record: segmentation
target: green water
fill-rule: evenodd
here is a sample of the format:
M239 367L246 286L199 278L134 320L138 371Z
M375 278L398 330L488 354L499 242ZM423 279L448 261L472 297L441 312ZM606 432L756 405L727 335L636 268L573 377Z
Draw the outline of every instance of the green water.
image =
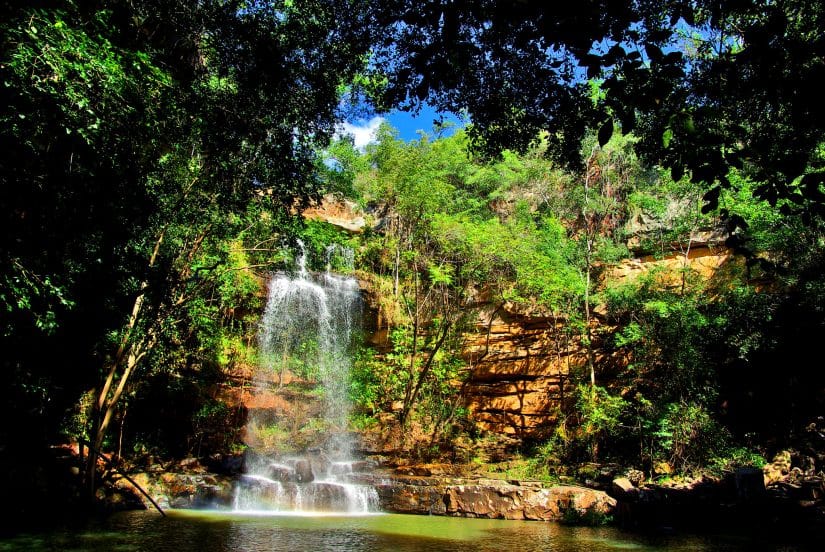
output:
M166 519L153 511L124 512L87 526L18 535L0 539L0 551L168 551L172 552L275 551L434 551L590 552L625 550L743 551L748 550L798 550L792 547L781 547L743 538L680 536L659 537L636 535L611 528L591 528L569 527L551 523L398 515L377 515L358 517L340 517L256 516L197 511L171 511Z

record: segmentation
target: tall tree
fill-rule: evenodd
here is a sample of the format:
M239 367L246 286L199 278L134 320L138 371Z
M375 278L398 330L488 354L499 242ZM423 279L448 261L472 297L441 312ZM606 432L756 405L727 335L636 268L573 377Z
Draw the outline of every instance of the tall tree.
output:
M825 72L825 8L816 0L748 1L682 0L588 1L550 7L538 1L440 0L417 2L398 0L382 3L378 19L386 24L380 46L375 49L374 69L388 79L380 99L387 105L404 104L413 110L426 101L445 111L467 111L472 119L472 137L484 151L497 153L506 148L523 149L543 131L548 132L552 156L571 165L581 165L579 145L588 127L599 127L606 138L620 124L624 132L634 131L641 139L640 153L672 170L676 181L685 172L698 182L728 186L727 173L731 167L744 167L762 183L755 193L774 202L782 196L811 201L812 210L821 212L825 198L822 167L815 163L814 152L825 137L825 109L815 92ZM600 79L602 92L597 102L592 102L586 79ZM715 188L705 198L712 204L719 198Z
M95 412L88 437L99 449L122 396L142 361L175 319L175 311L217 267L191 265L209 241L238 231L238 218L252 201L268 211L270 220L318 197L316 152L334 133L340 88L359 72L370 39L361 3L304 1L260 2L209 0L195 3L148 0L83 3L70 1L2 4L2 95L0 141L4 149L0 170L3 185L0 287L3 346L13 352L2 360L10 407L40 408L46 433L55 431L62 407L81 389L95 385ZM10 428L0 436L4 441L19 433Z

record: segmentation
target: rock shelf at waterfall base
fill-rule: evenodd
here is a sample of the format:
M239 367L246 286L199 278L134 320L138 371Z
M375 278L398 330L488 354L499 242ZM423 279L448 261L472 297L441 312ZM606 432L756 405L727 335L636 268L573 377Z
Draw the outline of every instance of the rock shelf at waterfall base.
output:
M352 478L361 462L319 462L317 458L311 460L303 457L287 458L283 463L273 462L264 470L259 467L256 472L266 471L268 475L247 474L241 475L235 486L232 510L240 512L287 512L313 514L323 513L354 514L367 514L379 511L379 500L376 491L371 485L353 482Z
M343 484L320 481L311 486L280 482L258 476L221 476L207 473L193 474L137 474L137 481L165 508L210 508L251 513L291 514L300 513L359 515L378 512L518 520L559 521L580 520L584 522L603 520L612 515L617 502L605 492L572 485L543 486L536 482L509 482L500 480L417 476L401 476L379 472L350 474L350 484ZM285 498L294 507L284 508L277 506ZM302 508L294 508L296 495L303 493L299 504ZM127 485L119 485L123 491L128 491ZM353 508L351 504L360 504L363 508ZM249 502L239 505L238 500Z
M261 510L237 510L238 490L249 483L250 476L212 474L196 462L186 468L198 473L146 472L134 474L133 478L164 508L187 509L206 509L246 515L316 515L357 516L392 513L497 519L548 521L579 525L595 525L609 522L623 526L657 532L682 532L753 531L770 534L793 534L805 539L825 537L825 527L820 513L809 502L791 499L772 488L759 496L743 496L736 490L735 481L698 482L691 486L647 485L623 488L614 484L608 492L575 485L547 485L536 481L504 480L439 476L408 476L382 470L350 474L353 488L372 489L376 500L374 511L345 511L329 512L287 511L268 508ZM110 507L121 509L151 509L151 504L137 493L127 481L118 480L108 500ZM319 491L316 496L331 496L344 491L327 489Z

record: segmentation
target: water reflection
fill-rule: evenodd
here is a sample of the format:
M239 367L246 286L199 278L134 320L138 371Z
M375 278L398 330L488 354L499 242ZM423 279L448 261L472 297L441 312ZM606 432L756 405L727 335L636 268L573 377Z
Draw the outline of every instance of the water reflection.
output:
M213 512L188 512L178 511L164 519L153 512L130 512L116 515L102 522L87 526L0 539L0 551L33 551L50 550L73 551L134 551L141 550L179 552L280 551L316 550L345 551L413 551L454 552L458 550L546 552L595 552L625 550L651 551L655 550L700 551L805 550L801 547L780 546L752 539L685 536L654 537L628 533L611 528L573 528L551 523L506 521L419 516L385 515L342 517L251 516Z

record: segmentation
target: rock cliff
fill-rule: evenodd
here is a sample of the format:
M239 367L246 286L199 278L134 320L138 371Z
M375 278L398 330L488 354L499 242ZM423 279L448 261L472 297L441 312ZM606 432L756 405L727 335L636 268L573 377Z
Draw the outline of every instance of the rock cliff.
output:
M578 337L567 330L566 321L539 313L524 312L507 303L496 306L486 305L479 310L474 332L466 335L464 356L471 368L470 377L462 389L473 420L482 430L524 438L542 437L554 427L559 406L569 397L575 384L581 380L586 360L586 352ZM628 283L646 274L654 273L662 285L675 287L680 285L685 267L709 281L711 289L719 289L744 270L744 260L728 249L709 240L695 242L689 250L669 253L661 256L648 255L626 260L604 271L601 285L619 285ZM609 355L599 347L601 340L612 332L598 317L604 312L597 307L594 331L594 341L597 371L608 371L625 360L620 357Z

